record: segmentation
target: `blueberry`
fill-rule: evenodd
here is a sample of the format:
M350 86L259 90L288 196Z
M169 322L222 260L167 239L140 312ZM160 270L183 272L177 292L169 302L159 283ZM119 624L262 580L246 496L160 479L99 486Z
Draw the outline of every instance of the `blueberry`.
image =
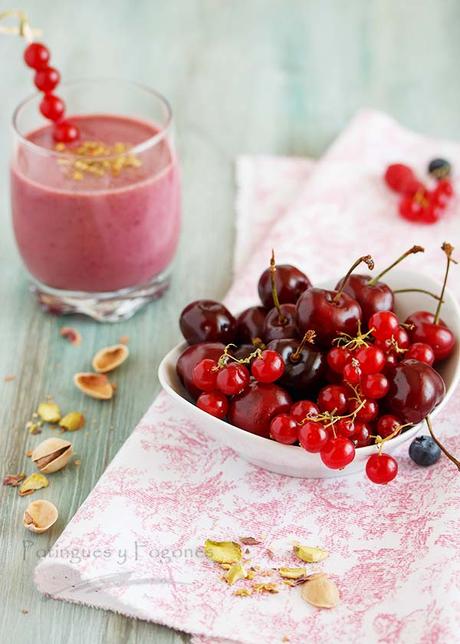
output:
M428 166L428 171L430 175L437 179L444 179L448 177L451 172L451 164L447 160L440 158L436 158L431 161Z
M423 435L415 438L409 448L409 455L415 463L421 466L429 466L435 464L439 459L441 455L441 450L431 437L427 435Z

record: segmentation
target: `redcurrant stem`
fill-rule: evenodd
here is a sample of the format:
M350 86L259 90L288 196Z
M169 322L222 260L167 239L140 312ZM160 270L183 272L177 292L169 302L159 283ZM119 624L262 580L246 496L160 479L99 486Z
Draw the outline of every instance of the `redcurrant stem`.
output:
M237 345L233 344L228 344L224 349L224 353L220 357L218 361L217 369L220 369L227 365L228 359L239 364L248 364L255 358L260 357L262 350L260 347L257 348L252 352L245 358L241 358L239 359L233 356L229 352L230 347L237 348Z
M414 246L409 249L404 253L390 265L381 272L378 275L374 277L368 282L368 286L372 286L376 284L385 274L391 270L408 256L412 254L415 254L420 252L424 252L424 248L415 244Z
M428 415L425 420L432 438L437 445L445 455L448 459L456 465L458 470L460 471L460 461L455 458L439 440L435 435L433 431L431 420Z
M440 315L441 308L444 300L444 296L448 278L451 263L457 263L457 261L452 258L452 255L454 248L450 243L444 242L441 248L446 256L447 262L445 274L441 292L436 310L434 317L434 324L438 324Z
M277 290L275 280L276 267L275 254L272 248L272 253L270 261L270 270L271 288L274 305L278 312L280 324L283 325L287 323L287 318L283 314L281 310Z
M316 334L315 330L307 330L302 339L302 340L294 353L289 356L289 360L294 363L299 361L301 357L301 354L304 348L307 343L313 344L315 340Z
M379 437L378 444L379 455L381 454L384 446L384 443L390 440L400 434L402 430L406 428L411 426L411 422L406 424L398 425L394 431L390 433L387 437L383 438Z
M356 260L350 268L345 276L340 283L336 294L333 299L334 302L337 302L342 294L345 286L350 276L357 267L362 263L366 263L370 270L373 270L374 266L374 261L370 255L366 255L361 257Z
M440 301L440 297L437 295L427 290L419 288L404 288L406 289L401 289L393 290L393 293L396 294L412 292L416 292L423 293L430 296L438 301ZM441 301L442 305L443 301Z
M17 17L19 22L18 27L14 27L0 26L0 33L8 35L16 35L25 38L28 43L32 42L35 35L41 35L41 30L32 29L29 24L26 13L20 10L8 10L0 13L0 22L11 17Z

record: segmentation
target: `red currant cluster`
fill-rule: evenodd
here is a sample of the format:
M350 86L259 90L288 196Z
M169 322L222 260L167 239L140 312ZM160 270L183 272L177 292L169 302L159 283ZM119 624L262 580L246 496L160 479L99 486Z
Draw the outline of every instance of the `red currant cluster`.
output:
M257 349L245 358L238 359L230 354L229 349L234 345L228 345L218 360L205 358L196 364L192 371L192 379L193 385L202 391L196 402L197 406L208 413L222 419L227 416L229 408L228 397L242 394L250 384L252 375L253 381L266 384L276 382L283 374L286 367L282 358L276 351ZM245 365L250 363L250 371Z
M50 53L47 47L40 43L33 42L27 46L24 52L24 60L27 66L35 70L34 82L37 88L45 94L40 103L40 111L44 117L53 122L53 138L58 143L70 143L79 139L79 132L77 127L69 121L64 119L65 113L65 104L63 100L53 93L60 81L60 74L58 70L49 65L50 59Z
M385 182L392 190L400 194L399 212L402 217L410 221L431 224L438 221L447 207L454 194L453 186L450 180L451 166L449 162L443 159L433 159L428 166L428 174L436 180L436 185L431 190L420 181L409 166L402 164L393 164L388 167L385 173Z
M177 371L181 381L201 409L244 430L289 445L299 445L309 452L318 453L324 464L331 469L343 469L354 459L357 449L376 443L377 451L368 459L366 470L369 479L376 483L388 483L397 475L397 461L382 451L385 444L409 426L422 422L445 395L444 381L436 369L437 364L450 355L457 340L440 316L453 249L447 242L442 248L448 263L440 295L429 293L436 301L436 312L417 311L401 322L395 312L395 292L380 279L385 273L409 255L424 251L415 245L374 278L351 272L362 262L373 268L371 256L360 257L333 290L313 287L305 274L291 265L277 266L273 255L268 269L261 275L258 288L261 304L246 309L235 319L223 304L208 300L198 300L185 307L180 316L180 328L189 345L178 358ZM412 450L419 462L434 462L432 454L424 453L433 446L421 444Z

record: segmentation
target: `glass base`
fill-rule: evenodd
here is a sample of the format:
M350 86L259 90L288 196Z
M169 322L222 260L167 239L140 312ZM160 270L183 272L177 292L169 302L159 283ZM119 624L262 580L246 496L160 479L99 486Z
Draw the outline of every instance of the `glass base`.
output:
M150 302L160 298L170 286L170 271L157 275L150 283L135 287L123 289L118 291L97 293L72 291L66 291L49 287L36 281L31 284L31 290L35 295L42 309L47 312L56 315L79 314L87 316L99 322L116 322L129 319L138 311Z

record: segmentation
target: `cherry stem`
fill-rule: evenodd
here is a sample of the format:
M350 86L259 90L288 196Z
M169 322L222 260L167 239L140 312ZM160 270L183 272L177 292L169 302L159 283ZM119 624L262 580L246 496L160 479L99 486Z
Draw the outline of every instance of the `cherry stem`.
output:
M438 295L435 294L427 290L420 288L404 288L406 289L401 289L393 290L393 293L396 294L413 292L417 292L425 294L430 296L436 300L439 301L443 302Z
M274 305L278 312L280 324L282 325L286 324L287 320L286 316L284 316L281 310L275 280L276 267L275 254L272 248L272 253L270 261L270 275L272 296Z
M452 257L454 247L449 243L445 241L441 247L446 256L447 262L445 274L441 292L436 310L434 317L434 324L438 324L440 315L441 308L444 300L444 296L448 278L451 263L458 263Z
M301 342L297 348L294 353L289 356L289 360L294 363L298 362L300 360L302 351L307 343L314 344L316 333L314 330L308 330L304 335Z
M373 270L374 266L374 261L370 255L366 255L361 257L356 260L350 268L345 276L340 283L336 294L333 299L333 302L337 302L340 298L343 292L345 286L350 276L355 269L362 263L366 263L370 270Z
M424 252L425 249L422 246L415 245L409 249L404 253L390 265L381 272L376 276L371 279L368 283L368 286L374 286L385 274L391 270L408 256L414 254L421 252Z
M460 461L455 458L439 440L435 435L433 431L431 420L428 415L425 420L432 438L436 444L445 455L448 459L456 465L458 470L460 471Z

